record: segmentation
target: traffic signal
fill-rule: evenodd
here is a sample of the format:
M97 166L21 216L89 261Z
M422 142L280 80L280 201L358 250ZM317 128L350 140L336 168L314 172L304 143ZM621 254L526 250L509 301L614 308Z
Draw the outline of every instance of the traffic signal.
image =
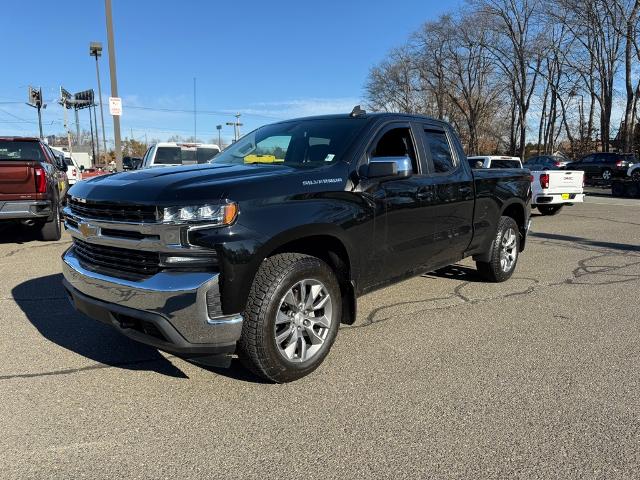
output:
M37 89L31 86L29 86L28 99L28 103L33 106L38 107L38 108L42 106L42 94L41 89Z

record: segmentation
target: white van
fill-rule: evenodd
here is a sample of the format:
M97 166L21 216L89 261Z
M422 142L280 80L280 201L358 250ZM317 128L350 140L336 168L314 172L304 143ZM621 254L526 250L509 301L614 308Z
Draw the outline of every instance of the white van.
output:
M220 151L219 146L214 144L187 143L165 142L160 142L149 147L143 158L141 168L149 168L170 166L191 165L205 163L217 155Z

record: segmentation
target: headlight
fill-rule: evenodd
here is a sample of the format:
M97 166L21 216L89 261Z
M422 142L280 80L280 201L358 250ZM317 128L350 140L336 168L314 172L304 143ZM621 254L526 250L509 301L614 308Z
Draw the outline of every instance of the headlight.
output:
M196 206L166 207L163 210L163 223L205 223L215 225L230 225L235 219L238 212L238 207L236 203L231 202L223 204L208 204Z

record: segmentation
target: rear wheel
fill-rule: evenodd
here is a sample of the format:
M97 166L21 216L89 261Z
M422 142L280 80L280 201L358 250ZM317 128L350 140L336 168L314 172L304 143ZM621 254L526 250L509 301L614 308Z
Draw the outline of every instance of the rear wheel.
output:
M554 215L556 214L562 209L563 205L559 204L561 205L538 205L538 207L537 207L539 211L542 215Z
M244 314L243 330L239 345L239 356L245 366L258 375L274 382L289 382L309 374L319 366L327 355L335 339L341 319L341 298L339 286L334 273L326 263L315 257L294 253L283 253L265 259L255 277Z
M41 227L38 233L39 239L43 241L56 241L60 240L62 232L60 213L56 207L56 211L52 215L52 219L45 222Z
M514 219L510 217L502 216L499 221L497 231L489 253L489 261L477 261L476 266L479 273L487 280L494 282L502 282L508 280L512 275L515 269L517 263L520 245L520 237L518 227Z
M602 172L602 179L605 181L611 181L612 177L612 171L609 169L604 169Z

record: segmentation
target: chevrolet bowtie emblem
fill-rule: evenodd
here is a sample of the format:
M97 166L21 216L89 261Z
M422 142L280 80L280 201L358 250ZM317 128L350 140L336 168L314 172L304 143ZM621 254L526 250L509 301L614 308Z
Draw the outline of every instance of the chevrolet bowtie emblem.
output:
M82 234L85 237L94 236L98 234L98 227L95 226L89 223L84 222L80 222L78 225L78 229Z

